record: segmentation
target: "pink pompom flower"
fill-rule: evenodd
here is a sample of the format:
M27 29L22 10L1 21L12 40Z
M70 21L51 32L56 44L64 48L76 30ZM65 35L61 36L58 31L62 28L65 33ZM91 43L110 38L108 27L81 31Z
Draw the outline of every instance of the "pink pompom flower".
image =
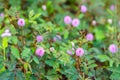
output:
M87 7L85 5L81 5L81 12L83 13L87 12Z
M18 25L22 27L25 26L25 20L21 18L18 20Z
M73 21L72 20L70 16L65 16L64 18L64 22L65 24L69 24Z
M109 45L108 49L111 53L115 53L118 52L118 48L117 45L113 44L112 44L110 45Z
M82 48L77 48L76 51L76 56L83 56L84 54L84 49Z
M94 38L93 34L92 33L88 33L86 36L86 38L88 41L92 41Z
M43 40L43 36L39 35L36 37L37 42L42 42Z
M115 10L115 5L111 5L110 8L110 10L113 10L111 11Z
M37 56L42 57L44 55L45 51L42 47L38 48L37 48L35 53L36 53Z
M4 18L4 13L0 13L0 17Z
M79 26L80 22L80 20L76 18L72 20L72 26L76 27Z

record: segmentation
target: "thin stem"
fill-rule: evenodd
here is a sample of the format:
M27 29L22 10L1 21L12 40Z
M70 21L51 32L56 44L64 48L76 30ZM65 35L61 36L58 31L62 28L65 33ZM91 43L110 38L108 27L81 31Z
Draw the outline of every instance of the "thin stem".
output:
M4 60L6 60L6 57L5 48L3 48Z

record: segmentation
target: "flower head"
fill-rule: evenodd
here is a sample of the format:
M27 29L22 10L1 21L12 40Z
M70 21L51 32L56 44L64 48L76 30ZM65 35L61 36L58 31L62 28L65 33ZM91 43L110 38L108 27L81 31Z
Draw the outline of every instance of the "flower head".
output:
M111 24L112 24L112 19L108 19L108 23Z
M54 51L54 47L50 47L50 51L53 52Z
M4 18L4 13L0 13L0 17Z
M53 39L54 42L58 41L56 40L61 40L62 39L60 35L56 35Z
M36 37L37 42L42 42L43 40L43 36L39 35Z
M92 41L94 38L93 34L92 33L88 33L86 36L86 38L88 41Z
M115 10L115 5L111 5L110 8L110 10L113 10L111 11Z
M25 20L21 18L18 20L18 25L22 27L25 25Z
M42 57L44 55L45 51L42 47L38 48L37 48L35 53L37 54L35 55L39 55L37 56Z
M9 29L7 29L3 32L8 33L9 33Z
M93 20L92 23L93 26L97 25L96 24L96 20Z
M109 45L108 50L112 53L116 53L118 51L118 47L114 44L110 44L112 45Z
M2 37L6 37L11 36L11 32L10 34L9 29L6 29L2 35L0 36Z
M84 51L83 48L77 48L76 52L76 56L83 56L84 55Z
M70 55L72 55L72 51L71 50L67 50L67 53Z
M46 9L46 5L42 5L42 8L45 12Z
M76 27L79 26L80 22L80 20L76 18L72 20L72 26Z
M53 41L56 42L57 40L56 36L55 38L54 36Z
M65 16L64 19L64 23L66 24L70 24L72 20L70 16Z
M81 12L83 13L87 12L87 7L85 5L81 5Z

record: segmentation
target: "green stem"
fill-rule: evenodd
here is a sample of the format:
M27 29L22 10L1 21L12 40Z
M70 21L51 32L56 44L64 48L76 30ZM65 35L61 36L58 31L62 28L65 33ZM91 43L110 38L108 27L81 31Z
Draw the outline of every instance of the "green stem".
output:
M6 60L6 57L5 48L3 48L4 60Z

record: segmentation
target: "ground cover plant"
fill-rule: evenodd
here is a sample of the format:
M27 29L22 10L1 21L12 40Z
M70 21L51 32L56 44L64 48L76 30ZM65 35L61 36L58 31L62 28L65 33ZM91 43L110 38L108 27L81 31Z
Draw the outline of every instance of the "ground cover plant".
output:
M120 24L120 20L119 16L120 10L119 11L120 4L120 0L0 0L0 58L0 80L120 80Z

